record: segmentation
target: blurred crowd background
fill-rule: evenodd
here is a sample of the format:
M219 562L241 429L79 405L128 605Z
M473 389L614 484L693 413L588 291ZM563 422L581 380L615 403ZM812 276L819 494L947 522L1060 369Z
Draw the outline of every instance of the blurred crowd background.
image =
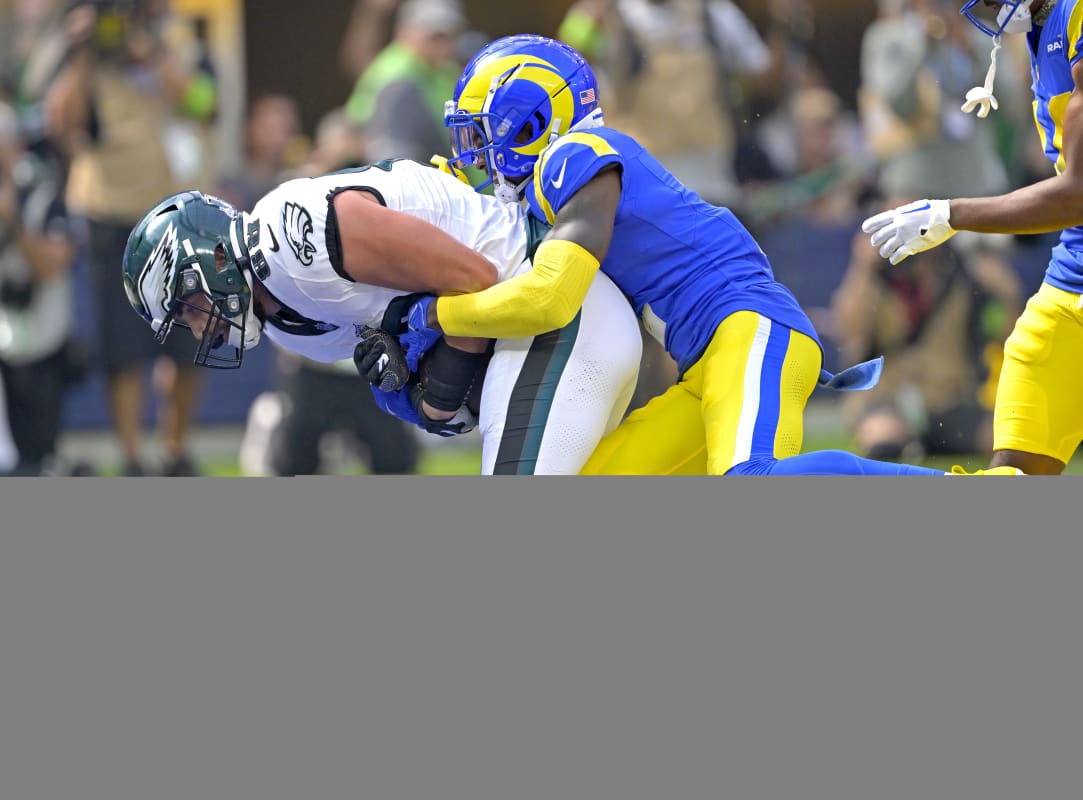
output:
M607 123L635 135L682 180L712 202L731 206L761 242L779 278L793 290L822 333L830 370L882 353L887 358L883 381L873 392L813 396L861 453L883 459L990 452L992 403L1002 342L1045 269L1050 238L958 235L948 244L889 269L858 228L867 215L910 199L997 193L1050 173L1032 128L1026 55L1005 39L997 89L1001 109L982 121L959 111L966 90L984 81L990 41L959 15L960 0L585 0L512 3L480 0L322 0L317 4L260 0L0 0L0 401L0 474L205 474L210 468L192 442L208 431L232 431L240 474L314 474L343 468L328 449L345 441L355 468L376 473L414 473L426 447L462 446L423 436L378 413L351 364L317 365L263 346L247 354L241 370L196 370L185 337L173 336L166 351L131 310L121 290L120 261L127 233L148 207L172 191L196 187L246 209L281 180L392 157L420 159L448 151L441 110L466 59L484 43L504 34L531 32L562 38L585 54L596 70ZM674 381L674 364L647 337L636 407ZM93 460L68 458L65 443L92 432L109 443Z

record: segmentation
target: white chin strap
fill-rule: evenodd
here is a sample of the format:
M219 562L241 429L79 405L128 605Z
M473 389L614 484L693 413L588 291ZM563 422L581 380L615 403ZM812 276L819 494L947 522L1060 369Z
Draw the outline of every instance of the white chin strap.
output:
M524 178L519 184L513 183L501 173L493 171L493 192L495 197L506 204L515 204L519 202L523 196L525 187L528 179Z
M1001 45L1002 35L1025 34L1032 30L1033 23L1028 2L1022 2L1014 10L1006 4L1002 7L997 18L1000 34L993 37L993 47L990 58L990 64L983 86L975 87L968 91L961 109L965 113L976 112L977 117L985 119L992 110L998 110L998 102L993 94L993 88L996 72L996 58Z

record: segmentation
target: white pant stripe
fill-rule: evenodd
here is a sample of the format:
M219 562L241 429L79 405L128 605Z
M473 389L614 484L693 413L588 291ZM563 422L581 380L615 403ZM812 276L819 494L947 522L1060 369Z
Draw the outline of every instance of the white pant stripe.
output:
M768 318L759 314L758 325L749 351L745 369L743 395L740 417L737 430L733 458L730 467L748 460L751 454L753 436L760 405L760 381L765 352L771 331L772 321Z

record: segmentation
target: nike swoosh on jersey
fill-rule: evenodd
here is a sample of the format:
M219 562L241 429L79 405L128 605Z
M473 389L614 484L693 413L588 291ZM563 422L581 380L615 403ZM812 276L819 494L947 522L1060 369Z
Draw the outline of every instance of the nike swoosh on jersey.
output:
M269 226L267 228L271 238L271 244L269 248L272 252L278 252L280 248L277 238L274 233L272 228Z
M556 189L560 189L564 181L565 172L567 164L567 159L565 159L563 163L560 171L557 177L551 180L551 185Z

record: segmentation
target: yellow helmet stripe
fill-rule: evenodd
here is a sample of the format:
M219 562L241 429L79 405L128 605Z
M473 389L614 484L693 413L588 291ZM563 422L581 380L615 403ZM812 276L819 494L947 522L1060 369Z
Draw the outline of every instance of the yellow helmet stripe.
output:
M464 86L458 101L458 110L473 114L479 114L485 112L490 89L495 81L520 66L528 64L536 64L544 66L552 66L543 60L531 57L513 56L507 56L494 59L481 66Z
M490 90L495 82L505 75L534 83L544 88L551 99L552 113L547 130L537 132L533 141L521 147L511 148L517 153L527 156L537 156L548 145L552 124L559 119L565 127L569 125L575 110L575 99L566 87L564 79L554 65L542 59L528 56L514 55L494 59L483 65L466 84L460 94L457 109L472 114L481 114L489 112Z

